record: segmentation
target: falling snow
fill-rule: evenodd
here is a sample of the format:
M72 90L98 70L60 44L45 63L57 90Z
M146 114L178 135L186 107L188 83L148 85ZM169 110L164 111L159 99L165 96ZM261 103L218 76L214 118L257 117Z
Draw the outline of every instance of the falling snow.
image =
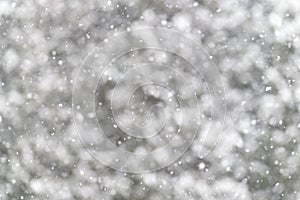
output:
M89 1L62 1L40 0L35 1L1 0L0 5L0 167L0 199L178 199L231 200L300 199L300 114L300 37L300 1L294 0L263 1L253 0L200 1L184 0L162 1L118 1L111 0ZM77 71L92 50L103 42L110 47L95 55L94 65L98 67L119 49L133 43L131 36L117 41L118 46L109 46L116 41L110 41L110 37L119 32L131 32L142 27L159 27L172 30L194 40L205 50L210 61L203 60L201 55L192 56L195 50L188 45L171 37L162 39L162 35L147 32L139 37L141 45L166 44L175 45L179 47L172 55L168 52L147 50L129 53L120 59L115 66L108 69L101 79L97 71L88 70L83 72L97 78L98 84L104 87L94 87L93 96L99 98L91 105L84 102L85 89L90 87L89 79L79 92L80 105L73 105L72 98ZM101 151L102 137L97 136L106 130L105 137L121 151L131 151L137 154L146 154L171 142L176 147L189 135L195 123L199 129L192 144L179 159L156 171L137 174L111 168L93 157L91 152ZM218 123L218 116L213 115L211 111L220 110L219 104L211 101L211 95L223 95L221 91L210 94L203 80L182 61L181 55L189 56L205 67L212 67L207 63L214 62L219 70L216 74L221 74L227 110L224 124ZM176 88L173 93L162 87L153 85L137 88L127 103L123 101L132 85L153 78ZM136 63L143 64L157 62L166 65L172 63L171 69L156 70L153 66L140 70ZM109 152L104 156L110 163L121 163L125 161L134 166L135 162L127 157L117 158ZM145 142L143 137L156 135L162 126L165 131L162 137ZM88 122L97 119L100 125L92 129L89 124L77 125L73 121ZM168 160L168 153L150 157L158 163ZM178 80L183 74L192 87L188 87ZM124 77L135 81L121 82L119 88L111 90ZM222 136L214 147L216 135ZM84 113L87 108L97 112ZM198 103L201 114L196 116ZM114 107L109 105L112 96ZM171 71L179 69L179 75ZM223 125L222 134L217 131ZM85 133L79 138L78 131ZM139 132L143 128L148 131ZM148 166L147 160L142 161Z

